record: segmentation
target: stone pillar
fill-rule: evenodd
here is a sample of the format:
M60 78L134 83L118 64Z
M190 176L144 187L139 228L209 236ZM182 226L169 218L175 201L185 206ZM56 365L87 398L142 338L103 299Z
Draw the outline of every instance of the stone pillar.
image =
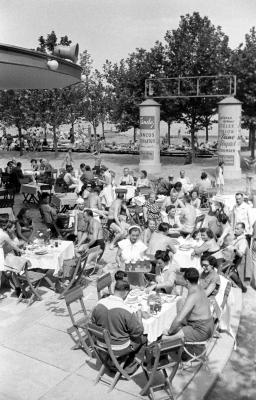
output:
M156 102L152 99L148 99L140 104L140 161L139 166L140 170L145 170L150 173L161 173L160 152L160 104Z
M241 132L241 107L242 103L234 97L227 97L218 103L218 161L224 161L224 179L241 179L240 154L241 144L240 140Z

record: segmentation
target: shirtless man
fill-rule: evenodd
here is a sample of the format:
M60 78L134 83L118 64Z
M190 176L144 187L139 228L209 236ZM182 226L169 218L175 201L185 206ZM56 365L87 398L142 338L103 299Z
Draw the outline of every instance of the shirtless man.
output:
M184 278L186 282L188 290L188 294L184 304L181 310L175 318L168 331L163 333L162 339L182 339L186 342L199 342L204 341L210 338L213 332L213 318L210 309L210 303L204 289L198 284L199 278L199 273L197 269L193 268L187 268L184 274Z
M88 248L92 248L97 246L99 245L101 249L101 255L102 255L105 249L105 245L101 223L93 217L93 211L88 209L84 211L84 219L88 224L87 235L83 235L82 242L81 240L78 244L78 252L84 251L88 249ZM87 243L83 243L86 241L87 239Z
M107 225L108 230L110 228L112 224L116 224L117 227L120 227L120 231L121 229L121 223L119 217L122 208L125 212L127 217L128 217L129 219L130 215L129 211L125 203L124 198L124 194L122 193L118 193L117 197L112 203L109 209Z

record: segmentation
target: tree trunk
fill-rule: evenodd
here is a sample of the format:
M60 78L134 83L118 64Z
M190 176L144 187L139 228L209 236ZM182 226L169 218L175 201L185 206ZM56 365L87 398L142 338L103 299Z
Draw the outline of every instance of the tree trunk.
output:
M102 128L102 138L105 139L104 130L105 125L104 121L101 122Z
M252 134L251 129L250 127L249 132L248 149L252 149L251 148Z
M59 156L58 155L58 151L57 142L58 142L56 132L56 125L53 125L53 141L54 145L55 157Z
M44 136L43 145L47 146L48 142L47 144L47 127L45 124L44 131Z
M209 138L209 125L207 124L205 128L206 138L206 142L208 142Z
M73 115L71 115L71 123L70 136L70 140L71 144L74 144L75 140L74 133L74 125L75 119Z
M253 160L255 157L255 126L253 126L250 128L251 134L251 156Z
M193 123L191 126L191 141L192 157L192 162L194 162L195 158L195 142L194 144L195 136L195 128Z
M167 124L168 128L167 135L167 143L169 147L171 143L170 138L170 134L171 122L168 121Z
M137 131L136 133L136 127L134 127L133 136L133 141L135 144L136 140L136 135Z
M24 155L23 154L23 150L22 135L22 130L20 126L18 126L19 143L20 147L20 156Z

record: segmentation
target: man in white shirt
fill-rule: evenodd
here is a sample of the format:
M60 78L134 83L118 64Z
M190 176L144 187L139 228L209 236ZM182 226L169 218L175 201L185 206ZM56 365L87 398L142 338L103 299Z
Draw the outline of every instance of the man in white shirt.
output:
M128 168L124 168L123 173L123 175L120 180L120 185L134 185L134 181L133 177L129 174L129 170Z
M247 289L245 285L245 281L247 277L248 273L246 270L246 264L245 259L246 253L248 249L248 245L245 234L244 235L245 229L245 224L242 222L236 224L234 232L235 238L232 243L232 247L234 252L233 271L231 277L234 281L241 289L243 293L247 291Z
M236 225L239 223L244 223L245 227L245 232L244 232L247 238L247 240L249 240L252 233L252 228L253 222L250 207L247 203L244 202L244 197L242 193L237 193L235 196L236 200L236 204L233 208L231 216L231 225L234 231Z
M189 178L185 176L185 172L186 171L182 170L180 172L180 178L177 179L177 183L178 182L182 183L182 186L185 192L187 192L191 190L192 190L193 186L193 183L192 185Z

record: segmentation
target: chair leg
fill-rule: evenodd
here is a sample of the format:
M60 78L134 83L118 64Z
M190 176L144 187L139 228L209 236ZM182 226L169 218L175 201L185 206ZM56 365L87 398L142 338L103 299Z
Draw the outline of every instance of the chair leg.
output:
M113 379L113 380L108 390L108 392L111 392L114 388L119 379L121 375L122 374L118 371L117 371L114 378Z
M100 380L104 373L106 368L104 364L103 363L98 374L95 380L95 384L97 384Z

